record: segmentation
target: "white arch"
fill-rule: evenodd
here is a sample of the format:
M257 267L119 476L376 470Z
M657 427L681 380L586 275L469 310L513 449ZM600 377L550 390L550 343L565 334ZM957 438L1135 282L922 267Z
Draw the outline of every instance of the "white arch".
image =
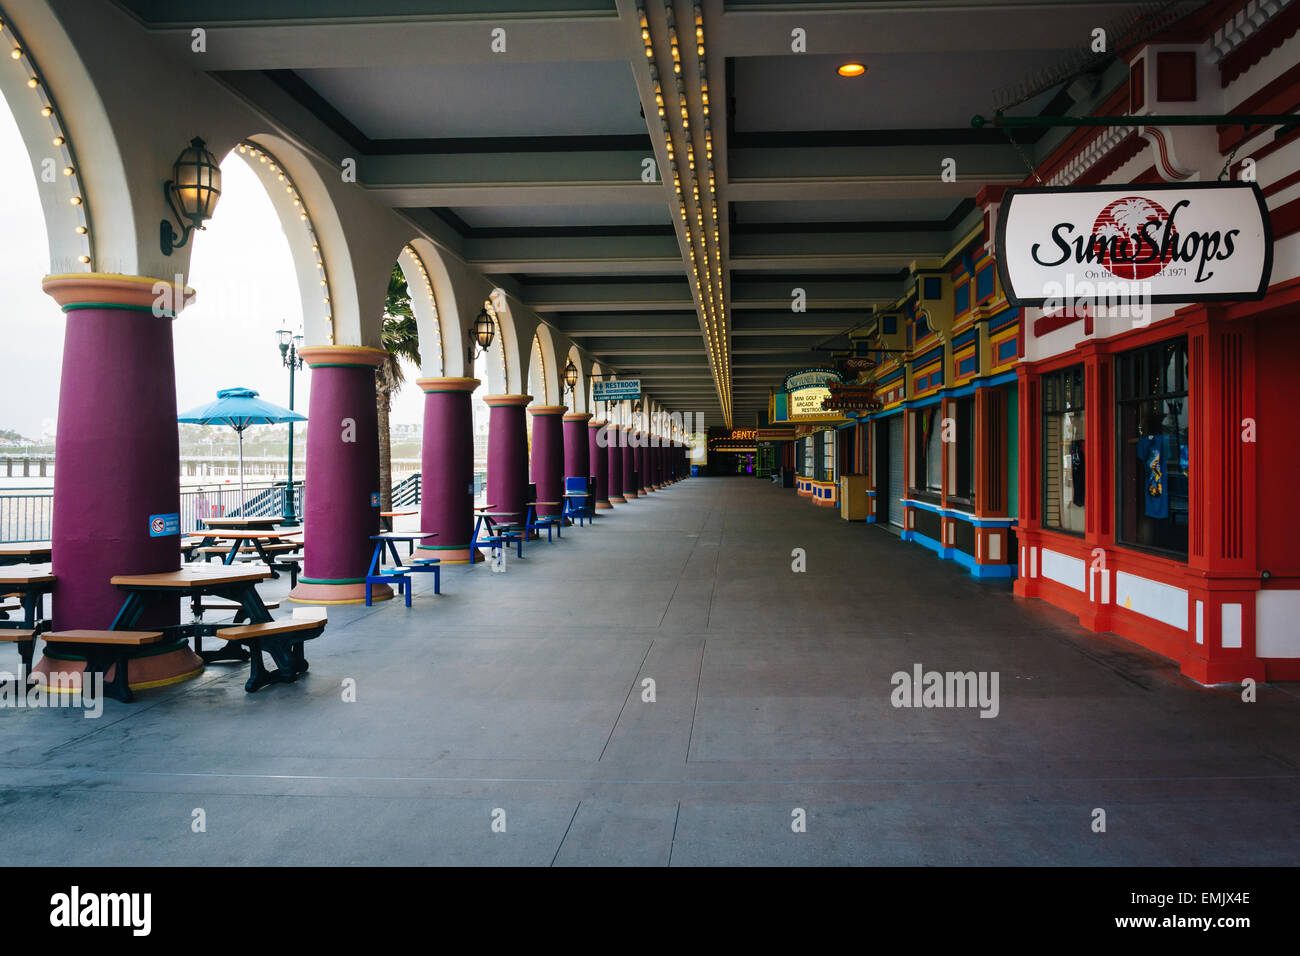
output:
M498 350L499 362L489 362L486 372L488 379L489 394L522 394L521 375L517 369L513 370L507 356L518 353L515 323L504 292L498 288L491 291L484 302L484 307L495 320L496 330L490 352Z
M576 346L571 345L566 355L565 370L571 361L577 371L578 378L567 402L572 412L590 412L592 408L588 407L588 376L585 369L585 363ZM564 373L563 368L561 374L562 380Z
M270 195L290 245L302 300L304 331L307 344L365 345L357 282L348 240L327 188L311 162L292 143L271 134L257 134L235 147L237 155L241 145L248 148L241 156L256 171ZM291 182L291 186L277 178L282 171Z
M549 405L548 395L551 382L554 376L553 366L549 364L543 351L539 328L533 335L529 358L526 391L532 396L535 403L539 405Z
M442 377L445 366L442 324L434 280L429 268L413 244L406 244L398 258L397 263L406 279L413 313L416 320L420 343L421 377Z
M102 101L76 49L47 4L26 6L18 22L6 17L0 39L0 91L12 113L34 169L46 228L50 274L99 271L135 274L137 270L136 239L130 192L120 148Z

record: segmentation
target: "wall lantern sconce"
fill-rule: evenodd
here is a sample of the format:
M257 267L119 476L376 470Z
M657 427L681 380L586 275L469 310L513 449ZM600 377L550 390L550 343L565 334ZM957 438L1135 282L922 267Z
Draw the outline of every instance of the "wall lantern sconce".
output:
M204 222L211 218L221 192L222 172L214 156L205 149L205 142L196 136L173 164L173 178L164 183L164 196L182 231L179 236L168 219L162 219L160 226L160 246L164 255L171 255L173 250L184 246L195 229L205 229Z
M566 386L571 393L575 390L577 385L579 376L577 368L572 361L572 359L569 359L564 370L564 379Z
M495 333L495 324L492 317L487 313L486 308L482 308L478 314L473 325L473 332L469 349L469 358L470 364L491 346Z

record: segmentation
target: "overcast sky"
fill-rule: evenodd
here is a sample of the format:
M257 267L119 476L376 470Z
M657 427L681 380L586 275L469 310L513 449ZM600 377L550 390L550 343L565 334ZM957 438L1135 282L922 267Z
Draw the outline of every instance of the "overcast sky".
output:
M219 388L245 385L281 406L288 404L288 374L281 363L274 333L280 327L301 328L300 302L289 247L269 199L253 172L234 154L223 162L223 193L207 231L195 235L190 283L198 292L198 301L174 323L178 411L212 400ZM0 341L7 343L0 382L0 429L14 429L33 439L52 427L56 417L65 318L55 303L40 290L41 279L49 272L48 249L38 196L36 176L8 107L0 97L0 250ZM422 420L423 394L411 383L394 400L392 423L416 423ZM307 413L310 373L306 368L297 380L295 407ZM408 383L418 377L415 368L407 367Z

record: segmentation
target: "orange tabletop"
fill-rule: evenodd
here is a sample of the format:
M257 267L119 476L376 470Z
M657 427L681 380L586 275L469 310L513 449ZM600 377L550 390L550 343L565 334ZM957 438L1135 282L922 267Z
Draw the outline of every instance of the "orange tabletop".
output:
M49 556L51 549L51 543L47 541L37 542L16 542L0 543L0 557L44 555Z
M0 567L0 584L7 585L27 585L51 583L57 579L48 566L27 564L17 564Z
M220 531L192 532L194 536L228 540L247 539L271 540L302 534L300 530L269 532L261 531L221 530Z
M407 516L419 514L419 511L391 511L387 512L381 512L379 516L389 518L401 516Z
M269 527L279 523L284 519L280 517L264 516L262 517L253 517L211 518L201 519L206 526L210 528L232 527L233 528L258 526Z
M392 531L382 532L376 535L371 536L371 540L407 540L428 537L438 536L438 532L427 532L416 530L409 531Z
M109 581L116 586L126 588L141 588L187 590L198 584L253 582L270 578L270 570L259 570L254 567L239 567L224 565L188 564L174 571L146 574L122 575L113 576Z

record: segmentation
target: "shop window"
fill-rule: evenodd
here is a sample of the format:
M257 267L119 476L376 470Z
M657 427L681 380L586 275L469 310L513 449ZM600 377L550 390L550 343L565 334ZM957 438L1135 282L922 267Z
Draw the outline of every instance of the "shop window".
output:
M940 406L937 402L934 406L917 410L914 414L913 448L915 461L915 491L925 497L936 497L942 492L942 427L940 415Z
M955 443L949 453L955 455L954 485L951 491L951 496L973 505L975 494L975 400L972 396L957 400L955 404Z
M1116 356L1118 491L1118 540L1122 543L1187 556L1189 517L1188 481L1189 465L1187 348L1185 337Z
M828 431L822 433L823 459L823 481L831 482L835 480L836 470L836 436L834 432Z
M1042 423L1043 445L1042 471L1043 489L1043 522L1045 527L1076 533L1083 533L1085 509L1085 424L1083 370L1081 365L1042 375Z
M810 436L804 439L803 474L804 478L813 478L815 473L814 458L813 438Z

